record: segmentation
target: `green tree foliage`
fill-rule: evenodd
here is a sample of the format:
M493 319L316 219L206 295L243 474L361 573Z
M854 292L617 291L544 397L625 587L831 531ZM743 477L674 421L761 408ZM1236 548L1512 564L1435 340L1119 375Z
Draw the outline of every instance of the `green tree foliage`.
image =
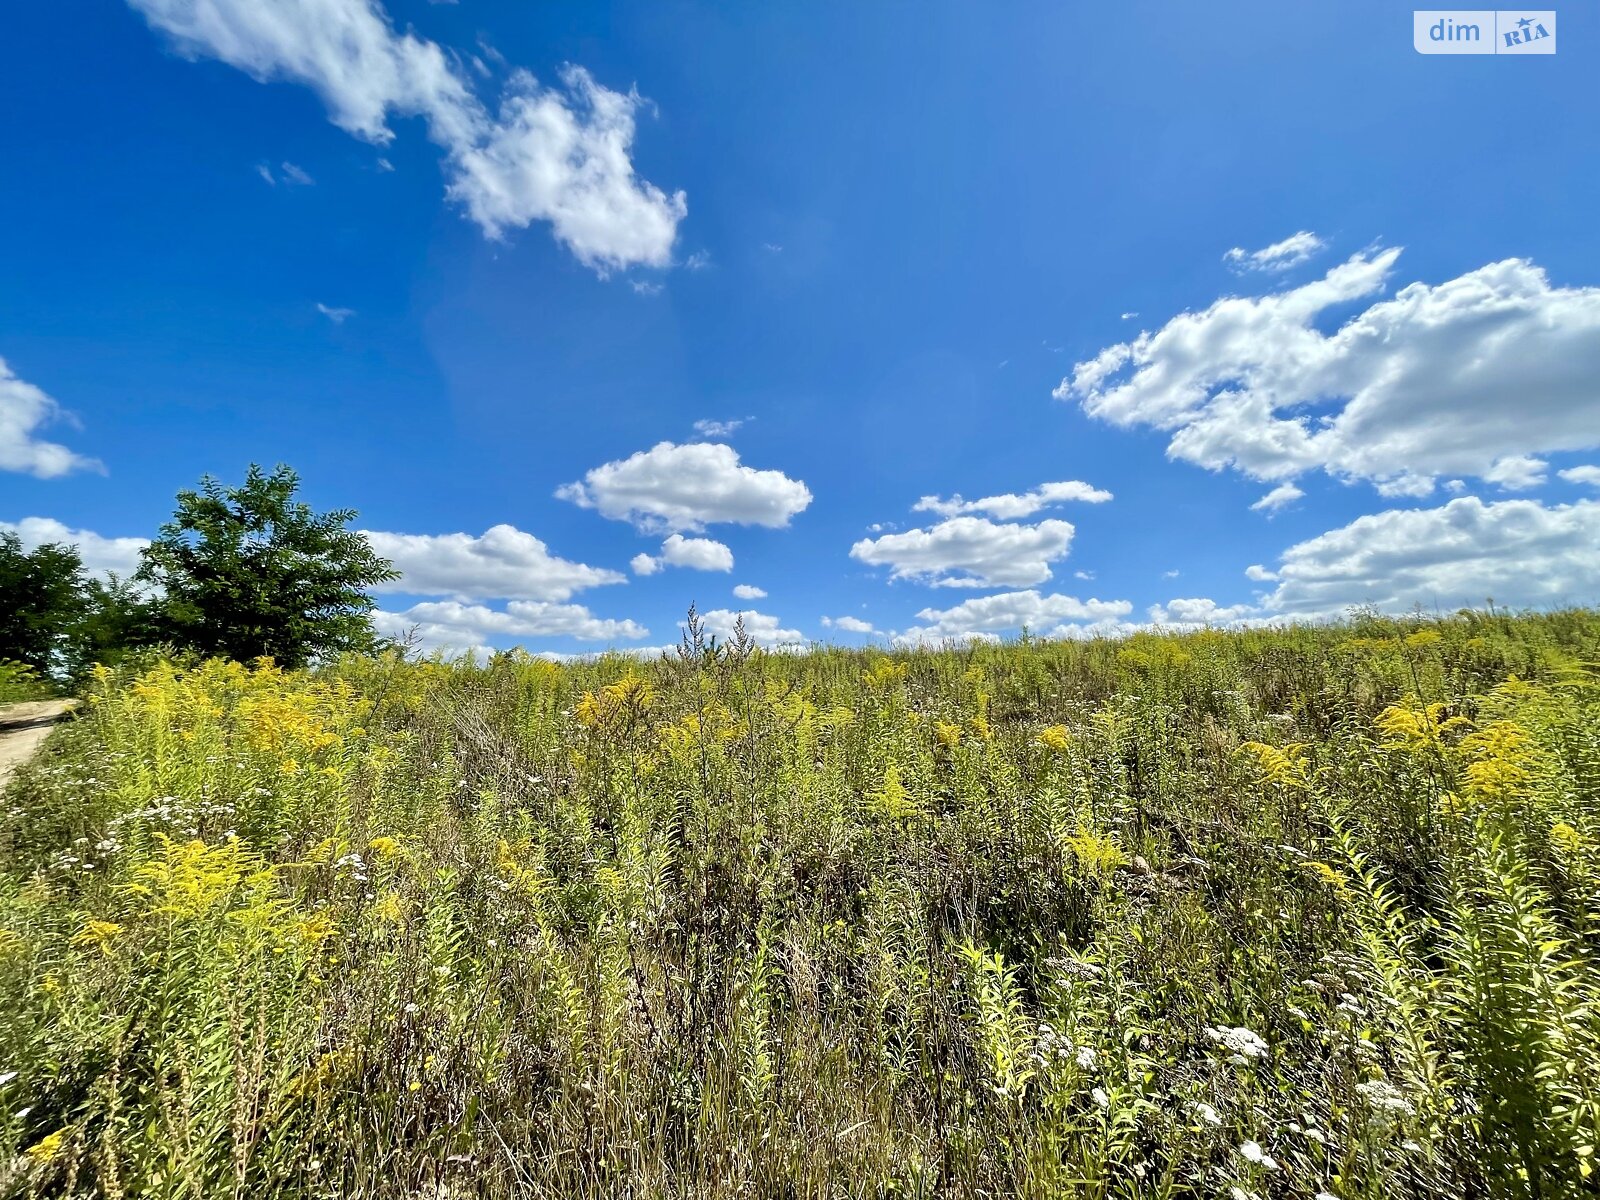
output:
M124 661L134 652L151 646L160 641L158 622L159 602L153 599L132 580L122 579L113 574L106 581L90 576L84 580L82 615L65 648L65 669L70 680L81 681L95 664L115 665Z
M23 663L42 674L52 673L58 666L73 631L81 620L85 605L85 585L81 561L75 547L47 543L27 552L16 533L0 534L0 657Z
M17 534L0 535L0 659L24 664L40 678L63 684L77 683L95 663L119 663L130 649L149 646L157 639L152 602L130 580L95 578L84 569L76 547L49 543L26 552Z
M157 625L164 637L181 648L242 661L265 655L292 667L342 652L370 649L375 641L369 616L374 604L364 589L399 576L390 563L376 554L360 534L347 528L355 510L337 510L320 515L294 498L300 482L294 470L280 464L270 475L252 463L242 486L232 488L207 475L199 490L180 491L176 513L146 550L136 579L154 586L163 596Z

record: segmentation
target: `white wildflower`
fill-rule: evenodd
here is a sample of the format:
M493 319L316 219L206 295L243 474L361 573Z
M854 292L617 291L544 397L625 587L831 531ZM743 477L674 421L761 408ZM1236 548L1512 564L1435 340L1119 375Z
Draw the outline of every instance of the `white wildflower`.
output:
M1269 1170L1276 1170L1278 1165L1273 1157L1265 1152L1261 1146L1255 1141L1247 1141L1239 1147L1239 1153L1248 1161L1254 1164L1262 1166Z
M1207 1026L1204 1031L1228 1053L1231 1061L1238 1064L1266 1056L1268 1049L1267 1043L1255 1032L1245 1027Z
M1415 1111L1413 1105L1405 1099L1404 1095L1388 1081L1379 1079L1357 1085L1356 1091L1377 1111L1410 1115Z

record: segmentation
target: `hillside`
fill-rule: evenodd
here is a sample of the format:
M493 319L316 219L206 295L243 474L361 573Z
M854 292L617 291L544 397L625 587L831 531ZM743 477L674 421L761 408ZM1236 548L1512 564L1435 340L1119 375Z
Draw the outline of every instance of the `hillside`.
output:
M1570 1196L1588 1186L1600 1097L1600 615L1577 612L1401 621L1362 617L1340 626L908 652L705 653L646 664L615 658L559 665L511 653L485 665L350 657L312 674L212 662L100 674L83 710L10 785L0 818L0 1195L373 1197L628 1196Z

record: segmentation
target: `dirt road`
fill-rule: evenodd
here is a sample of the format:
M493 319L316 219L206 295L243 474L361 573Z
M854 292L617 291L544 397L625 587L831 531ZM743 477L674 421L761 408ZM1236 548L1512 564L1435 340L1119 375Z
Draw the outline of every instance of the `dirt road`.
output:
M0 706L0 790L5 787L12 773L32 756L47 737L55 723L79 704L76 700L32 702Z

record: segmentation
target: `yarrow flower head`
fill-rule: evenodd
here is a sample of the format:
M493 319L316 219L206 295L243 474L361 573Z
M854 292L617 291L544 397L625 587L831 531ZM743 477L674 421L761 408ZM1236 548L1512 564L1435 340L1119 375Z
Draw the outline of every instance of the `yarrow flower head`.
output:
M1241 1065L1251 1060L1264 1057L1268 1051L1267 1043L1256 1033L1245 1027L1207 1026L1205 1030L1208 1036L1229 1054L1230 1061Z
M1356 1090L1370 1107L1368 1126L1376 1132L1386 1132L1394 1126L1400 1117L1412 1115L1415 1111L1414 1107L1397 1088L1386 1080L1376 1079L1356 1085Z
M1246 1141L1239 1147L1239 1153L1248 1161L1254 1164L1262 1166L1269 1170L1276 1170L1278 1165L1275 1159L1269 1154L1255 1141Z

